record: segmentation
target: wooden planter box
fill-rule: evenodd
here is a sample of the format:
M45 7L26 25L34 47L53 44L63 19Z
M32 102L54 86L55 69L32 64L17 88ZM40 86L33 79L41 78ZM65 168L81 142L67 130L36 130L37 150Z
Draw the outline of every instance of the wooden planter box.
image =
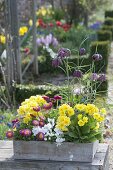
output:
M69 142L64 142L62 145L58 146L57 147L56 143L52 143L43 141L15 141L13 142L14 154L14 159L21 159L40 160L63 161L68 161L85 162L92 162L92 161L97 150L98 145L98 141L91 143L83 143L78 144Z

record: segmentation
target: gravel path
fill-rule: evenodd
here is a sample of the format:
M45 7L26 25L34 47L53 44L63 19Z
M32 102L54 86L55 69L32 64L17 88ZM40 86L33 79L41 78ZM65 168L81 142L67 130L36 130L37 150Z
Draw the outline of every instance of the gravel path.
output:
M108 104L112 105L111 110L110 108L110 113L108 119L108 128L106 130L106 136L109 137L104 140L108 143L109 143L109 170L113 170L113 43L112 41L111 48L111 54L109 58L108 65L108 101L107 99L108 103Z

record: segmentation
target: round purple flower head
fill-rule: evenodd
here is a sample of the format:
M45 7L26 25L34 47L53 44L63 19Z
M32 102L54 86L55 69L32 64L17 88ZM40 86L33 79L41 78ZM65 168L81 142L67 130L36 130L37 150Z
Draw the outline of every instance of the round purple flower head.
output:
M75 70L73 74L73 76L77 78L81 78L82 76L82 72L79 70Z
M98 61L102 60L103 56L102 58L102 55L97 53L98 54L94 54L92 57L92 58L94 61Z
M60 48L58 52L58 57L60 57L62 59L66 57L69 57L71 55L71 51L69 49L65 48Z
M98 81L102 82L106 81L106 75L104 74L99 74Z
M92 81L94 81L98 80L98 75L96 73L92 73L91 78Z
M79 53L80 57L81 56L86 54L86 49L84 48L80 48Z
M57 67L61 64L61 62L59 58L56 58L52 60L52 66L56 68Z

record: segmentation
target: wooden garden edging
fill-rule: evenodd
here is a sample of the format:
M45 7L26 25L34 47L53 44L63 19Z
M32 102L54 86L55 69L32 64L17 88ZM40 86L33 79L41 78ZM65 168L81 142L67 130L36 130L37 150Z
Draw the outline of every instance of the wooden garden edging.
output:
M108 144L99 144L97 152L94 159L92 163L85 163L79 162L81 163L69 161L64 162L54 161L45 161L27 160L14 160L13 155L13 142L11 141L0 141L0 170L36 170L72 170L107 170L109 169L108 154L109 149Z

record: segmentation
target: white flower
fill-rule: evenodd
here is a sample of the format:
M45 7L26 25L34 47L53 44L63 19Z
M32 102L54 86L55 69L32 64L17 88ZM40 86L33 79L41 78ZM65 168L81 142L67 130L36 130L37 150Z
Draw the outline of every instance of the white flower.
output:
M39 132L41 132L45 134L46 133L45 129L38 126L39 127L33 127L32 131L35 137Z
M52 125L52 128L55 124L55 120L53 119L48 118L48 122Z
M57 146L61 145L63 141L64 143L65 139L66 138L56 138L56 142Z
M63 132L56 128L53 130L56 132L56 136L58 136L62 134L63 134Z

